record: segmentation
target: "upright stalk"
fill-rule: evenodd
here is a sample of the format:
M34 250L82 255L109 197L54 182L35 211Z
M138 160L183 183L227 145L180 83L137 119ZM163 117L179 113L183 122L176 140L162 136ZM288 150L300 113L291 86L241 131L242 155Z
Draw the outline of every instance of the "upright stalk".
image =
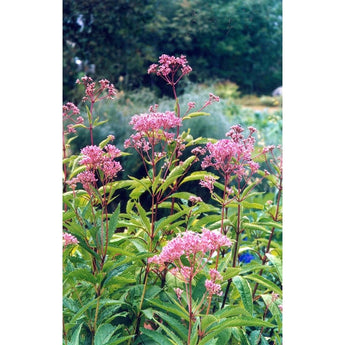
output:
M267 258L266 254L269 253L271 244L273 237L275 229L275 227L272 227L269 239L267 245L266 249L262 258L262 265L263 265L267 262ZM277 206L274 218L273 219L274 221L278 221L279 209L282 191L282 178L280 178L280 183L278 188L277 205ZM252 296L253 300L255 297L255 295L258 287L258 283L256 283L253 289ZM261 269L259 273L259 275L260 277L263 273L263 269Z
M89 124L90 140L91 145L93 145L93 132L92 119L92 115L94 102L92 101L91 100L90 113Z
M189 300L188 304L189 314L189 320L188 337L188 345L190 344L191 337L192 325L193 314L192 309L192 280L190 277L189 282L189 297L188 295Z
M241 205L239 204L237 208L237 217L238 217L237 221L236 236L235 245L233 253L233 256L232 267L236 267L237 259L238 246L240 231L240 225L241 209ZM229 290L230 286L232 282L232 278L231 277L228 281L224 295L222 303L221 309L224 307Z

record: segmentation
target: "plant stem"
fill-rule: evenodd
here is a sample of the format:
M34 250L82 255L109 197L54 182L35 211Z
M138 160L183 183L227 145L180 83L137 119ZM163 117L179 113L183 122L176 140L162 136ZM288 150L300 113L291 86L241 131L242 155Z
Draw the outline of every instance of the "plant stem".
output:
M233 254L233 258L232 267L236 267L237 259L238 244L239 240L240 230L240 222L241 210L241 206L239 203L237 210L238 215L236 233L236 238L234 250ZM222 303L221 309L224 307L225 303L229 290L230 286L232 282L232 278L231 277L228 281L226 289L224 295Z
M191 337L192 323L193 314L192 309L192 280L190 277L189 284L189 301L188 305L189 313L189 321L188 338L188 345L190 344Z
M149 270L148 265L147 263L145 274L143 292L141 298L140 305L139 305L137 317L135 322L134 333L136 337L139 335L139 331L141 318L142 314L141 315L141 310L143 303L146 291L147 284L148 280L148 276ZM130 345L131 341L131 339L128 340L128 345Z
M89 122L90 139L91 146L92 144L93 146L93 132L92 119L92 115L94 102L92 100L91 103L90 110L91 118Z
M267 258L266 254L269 253L271 244L273 237L275 229L275 227L274 226L271 230L270 236L269 238L265 252L262 258L262 265L263 265L267 262ZM278 221L279 209L282 191L282 178L280 178L280 183L278 188L277 205L276 211L275 215L273 219L274 221ZM253 289L252 296L253 300L255 297L255 295L258 287L258 283L256 283ZM259 275L260 277L263 273L263 269L261 269L259 273Z

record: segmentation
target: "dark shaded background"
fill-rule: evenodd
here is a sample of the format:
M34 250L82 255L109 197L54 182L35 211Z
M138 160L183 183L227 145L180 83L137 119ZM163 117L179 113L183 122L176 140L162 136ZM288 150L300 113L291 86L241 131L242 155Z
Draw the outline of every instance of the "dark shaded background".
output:
M159 95L166 93L163 83L147 74L148 65L156 62L161 54L176 55L184 54L195 71L191 73L189 79L193 82L202 82L208 80L230 80L238 84L242 93L267 94L282 84L282 0L217 0L212 2L204 0L177 0L173 1L153 0L63 0L63 101L79 102L80 96L75 88L75 79L86 74L96 79L105 78L111 81L118 88L130 90L144 86L152 87Z

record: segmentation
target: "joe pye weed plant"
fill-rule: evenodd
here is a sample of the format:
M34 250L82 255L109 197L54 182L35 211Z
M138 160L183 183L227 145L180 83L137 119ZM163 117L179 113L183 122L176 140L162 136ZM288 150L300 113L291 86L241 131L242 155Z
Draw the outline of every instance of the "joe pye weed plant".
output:
M147 72L159 78L163 78L172 89L175 100L175 108L161 113L156 103L146 113L134 114L130 121L134 133L124 142L124 152L116 148L116 133L110 133L100 144L93 141L93 129L103 124L93 104L116 98L115 86L105 79L96 82L86 76L76 81L85 88L85 115L75 104L67 103L63 106L63 341L65 345L166 344L222 345L227 344L282 344L282 161L279 147L255 147L256 129L235 124L224 133L225 139L193 138L189 130L182 131L182 125L206 115L212 122L212 115L204 111L221 99L211 93L198 110L193 100L181 106L177 95L178 82L192 71L185 56L178 57L162 55L157 63L150 66ZM142 165L146 175L139 178L128 173L129 179L121 179L122 164L128 155L135 155ZM71 154L70 144L80 130L89 131L90 143L77 154ZM200 193L192 193L190 186L197 186L197 191L210 193L209 202L204 202ZM252 256L248 263L240 257L244 254ZM265 188L259 188L265 182Z

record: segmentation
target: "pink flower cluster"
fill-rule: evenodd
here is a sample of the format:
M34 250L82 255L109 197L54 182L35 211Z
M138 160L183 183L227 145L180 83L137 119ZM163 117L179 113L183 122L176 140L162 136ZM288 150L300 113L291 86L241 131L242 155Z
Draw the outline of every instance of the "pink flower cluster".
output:
M201 186L206 188L209 189L210 193L212 193L214 189L214 184L216 180L214 177L207 175L205 175L203 179L203 180L200 181L200 184Z
M64 232L63 235L63 242L64 246L66 246L70 244L78 244L79 242L76 237L70 234L71 233Z
M209 295L218 294L216 295L220 296L222 295L221 286L220 284L216 284L214 281L210 280L206 280L205 283L206 290L208 291Z
M209 143L206 145L209 155L205 157L202 163L202 168L212 167L221 173L224 177L233 174L237 175L240 178L244 176L246 172L246 168L249 168L253 175L258 169L260 165L252 160L251 155L254 149L255 138L251 135L257 130L253 127L249 127L250 134L246 139L242 133L244 131L242 127L238 125L230 127L232 128L226 135L230 137L230 139L224 139L214 143Z
M207 261L203 263L202 261L208 252L207 258L209 259L214 252L220 247L225 246L231 246L231 241L224 235L222 235L218 230L211 231L203 227L202 233L198 233L190 231L187 231L182 234L178 234L177 237L168 242L160 254L148 259L148 263L153 263L164 266L167 263L173 263L175 267L171 271L171 273L180 279L186 282L190 282L196 274L202 270ZM183 255L189 262L190 266L183 265L181 259Z
M77 182L81 183L86 191L91 194L90 186L95 184L97 182L96 173L98 170L104 174L104 182L108 182L112 179L116 177L118 172L122 170L122 167L120 163L114 160L121 155L121 151L113 145L109 144L104 147L103 151L100 147L94 145L85 147L80 151L83 156L79 163L80 165L84 165L86 168L86 170L78 174L76 178L66 182L74 190Z
M190 195L189 200L192 204L195 204L199 202L202 202L202 198L200 197L195 196L191 196Z
M66 133L64 134L71 133L75 133L76 131L74 127L74 125L83 123L84 119L80 116L75 119L71 116L80 114L80 109L71 102L67 102L62 108L63 112L63 121L71 120L69 121L73 122L67 126L67 131L63 133Z
M81 80L77 79L76 83L79 84L83 84L85 88L85 95L82 100L84 102L88 100L92 103L94 103L101 100L105 98L108 99L112 99L116 96L117 92L113 84L111 84L108 80L104 79L100 80L98 83L99 85L97 86L93 79L87 76L85 76L81 78Z
M167 131L182 125L182 120L174 115L176 114L171 111L166 111L165 113L155 112L157 107L151 108L151 112L133 116L129 124L138 132L130 136L130 139L125 140L124 144L124 148L133 147L138 150L147 152L157 144L162 141L169 143L172 142L175 136L175 133Z
M179 57L171 56L164 54L159 57L159 64L152 64L148 70L148 74L153 73L163 78L168 84L172 85L176 85L181 78L185 75L189 74L193 70L188 64L187 58L183 55ZM180 69L180 76L175 81L176 74Z
M219 102L220 101L220 97L218 96L213 95L215 94L209 93L209 99L207 100L202 108L202 109L210 105L215 102Z
M223 276L215 269L210 269L210 280L206 280L205 282L205 286L209 296L213 296L211 295L216 294L219 296L222 296L221 285L216 283L216 281L220 281L223 280Z
M174 290L179 300L181 299L181 296L183 292L183 290L179 288L174 288Z

